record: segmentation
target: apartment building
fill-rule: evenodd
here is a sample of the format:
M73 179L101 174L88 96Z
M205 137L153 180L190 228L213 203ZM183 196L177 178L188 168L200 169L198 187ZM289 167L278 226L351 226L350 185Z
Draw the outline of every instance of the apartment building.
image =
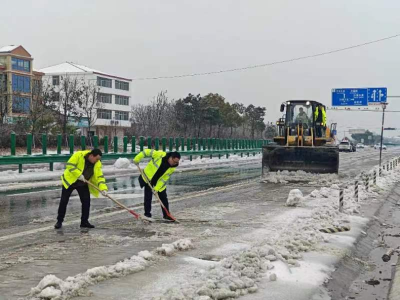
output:
M126 128L131 127L130 116L132 101L132 80L120 76L116 76L81 65L70 62L66 62L60 64L41 69L40 71L45 74L43 78L43 82L55 86L59 86L63 76L76 77L83 80L88 84L95 83L99 89L98 98L101 103L101 108L96 108L97 114L97 119L91 129L91 135L95 134L101 137L105 135L112 136L116 135L122 137ZM87 134L87 123L81 121L76 125L81 128L83 134Z
M32 91L34 86L40 84L41 79L44 74L33 70L33 58L29 52L22 45L12 45L8 46L0 47L0 101L7 106L7 111L4 122L12 123L21 117L25 117L30 111L32 100Z

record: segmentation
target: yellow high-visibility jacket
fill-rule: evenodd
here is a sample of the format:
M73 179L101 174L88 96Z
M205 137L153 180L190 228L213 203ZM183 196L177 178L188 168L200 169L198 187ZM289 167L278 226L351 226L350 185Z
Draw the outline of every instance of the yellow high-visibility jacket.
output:
M77 181L80 176L83 172L85 164L85 156L92 151L86 150L84 151L78 151L71 156L66 165L66 168L63 175L61 177L62 182L63 186L67 189L71 185ZM108 188L102 171L102 165L100 160L94 166L94 172L92 176L89 181L100 189L101 191L106 190L107 192ZM100 192L89 185L89 191L93 196L98 197Z
M147 165L144 170L144 172L147 177L151 181L153 177L156 173L160 166L163 158L168 154L163 151L159 151L151 149L146 149L135 156L134 161L135 163L139 163L142 159L146 157L150 157L151 161ZM176 168L171 166L159 179L154 187L154 191L161 192L166 189L166 184L170 177L174 172ZM143 178L145 182L147 182L146 178Z
M321 109L322 116L322 120L321 124L322 126L326 126L326 112L324 108ZM314 120L316 121L318 119L319 113L319 107L316 107L314 115Z

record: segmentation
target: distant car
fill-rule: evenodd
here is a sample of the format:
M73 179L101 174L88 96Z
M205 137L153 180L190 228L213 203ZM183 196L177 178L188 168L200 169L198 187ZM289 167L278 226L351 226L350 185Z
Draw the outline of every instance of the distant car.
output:
M374 145L374 149L380 149L380 143L378 143ZM387 150L387 149L386 145L382 144L382 148L383 150Z
M356 148L363 149L365 148L365 145L362 143L358 143L356 147Z
M356 147L349 141L342 141L339 145L339 151L341 152L345 151L346 152L354 152L356 151Z

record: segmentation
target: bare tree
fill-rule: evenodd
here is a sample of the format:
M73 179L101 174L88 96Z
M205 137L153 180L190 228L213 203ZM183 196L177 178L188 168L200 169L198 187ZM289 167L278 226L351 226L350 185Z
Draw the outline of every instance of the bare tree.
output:
M7 83L8 85L7 76L4 74L0 74L0 125L4 124L5 123L5 119L9 109L9 99L7 91Z
M78 101L81 110L82 116L88 120L88 127L87 136L89 140L90 145L92 145L92 139L90 133L92 127L95 123L97 119L97 110L104 107L103 103L99 101L99 92L100 88L95 83L91 82L87 83L83 82L82 85L82 93Z
M57 106L54 100L55 96L53 88L49 85L43 85L41 80L34 80L32 87L32 97L31 104L29 108L29 113L27 119L31 125L31 132L34 136L40 132L48 133L55 121L55 111Z
M55 92L58 92L59 102L58 100L59 107L58 107L60 122L62 126L62 132L64 140L67 145L67 131L68 117L77 118L79 119L83 113L79 110L79 101L83 92L82 85L82 80L77 77L70 77L69 75L65 75L60 77L60 81L59 86L55 87Z

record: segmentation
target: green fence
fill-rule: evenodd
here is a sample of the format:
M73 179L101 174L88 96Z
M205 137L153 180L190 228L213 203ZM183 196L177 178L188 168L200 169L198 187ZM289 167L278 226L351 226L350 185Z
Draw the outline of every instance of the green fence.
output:
M269 144L269 140L229 139L203 138L184 138L180 137L172 138L156 138L140 136L138 140L134 136L130 139L123 137L121 145L117 135L113 140L113 151L109 152L110 148L108 135L103 138L103 145L100 145L98 136L93 136L93 146L89 147L86 143L86 137L81 135L80 144L80 149L84 150L94 148L100 148L103 152L102 160L115 160L119 158L128 158L132 159L141 151L146 148L152 148L157 150L170 151L178 151L184 156L188 156L191 161L194 155L202 158L206 156L211 158L216 157L220 158L223 156L229 157L230 154L240 154L240 156L260 153L263 145ZM76 145L74 145L74 135L69 135L69 154L62 153L62 135L57 135L57 142L56 153L52 154L48 153L47 143L48 139L47 135L43 134L41 138L42 144L42 153L36 154L32 154L32 146L33 136L28 133L26 144L26 155L16 155L16 138L15 134L11 134L11 142L10 149L11 155L5 156L0 156L0 165L19 165L19 172L22 173L22 164L49 163L52 172L54 162L66 162L73 153ZM131 145L131 149L128 151L129 145Z

